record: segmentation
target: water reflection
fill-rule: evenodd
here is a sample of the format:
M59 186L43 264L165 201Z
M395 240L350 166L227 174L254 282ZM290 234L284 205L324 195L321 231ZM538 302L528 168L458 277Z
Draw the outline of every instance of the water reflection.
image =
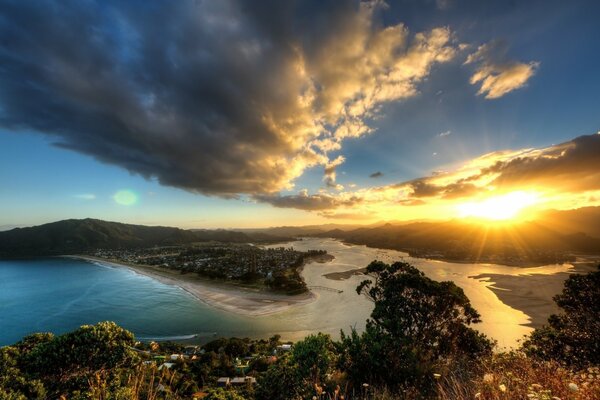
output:
M375 259L390 263L395 261L404 260L414 265L434 280L451 280L462 288L482 317L482 323L476 325L477 329L498 341L499 347L514 347L523 336L529 333L532 329L528 324L532 320L526 313L529 305L527 296L521 296L519 309L504 303L491 289L496 283L486 275L518 277L516 281L523 280L523 285L527 285L526 275L542 275L544 281L559 291L566 276L564 273L572 269L572 265L552 265L528 268L486 264L452 263L434 260L415 259L402 252L370 248L365 246L347 245L332 239L323 239L307 238L303 240L286 244L299 250L324 249L336 257L334 261L326 264L313 263L306 266L303 275L308 285L332 287L344 291L340 294L324 293L319 292L319 300L301 310L296 309L292 312L299 312L299 318L308 318L313 312L329 324L337 324L338 328L346 327L351 323L355 323L358 329L364 327L364 321L370 313L372 305L363 297L356 295L355 287L366 277L354 275L342 280L333 280L323 276L332 272L341 272L362 268ZM545 300L552 308L551 293ZM530 302L539 302L541 298L532 296ZM347 318L351 315L356 318Z

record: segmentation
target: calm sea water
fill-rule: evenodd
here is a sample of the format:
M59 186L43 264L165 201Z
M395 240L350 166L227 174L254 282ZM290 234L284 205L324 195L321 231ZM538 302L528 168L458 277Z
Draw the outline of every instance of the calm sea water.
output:
M365 277L355 276L345 280L336 281L325 278L323 274L362 268L374 259L390 262L404 258L415 264L434 280L454 280L462 288L482 315L483 322L478 329L498 340L501 346L511 346L531 328L522 325L528 322L527 315L502 303L488 287L491 283L471 278L475 275L489 273L513 275L525 272L522 268L475 264L459 264L413 259L398 251L373 249L362 246L348 246L332 239L309 239L287 244L300 250L325 249L336 257L333 262L323 264L313 263L306 266L303 275L308 285L323 286L344 290L340 293L317 290L318 298L315 302L273 315L260 317L248 317L215 309L197 300L181 289L161 283L123 268L115 268L96 263L63 258L0 261L0 345L12 344L28 333L44 331L60 333L72 330L83 324L92 324L99 321L112 320L144 339L183 339L191 335L199 335L191 341L201 341L216 336L266 337L277 333L290 340L295 340L317 331L338 335L341 328L347 331L352 326L362 330L373 306L365 298L357 295L354 289ZM535 272L550 276L568 270L568 266L535 267Z

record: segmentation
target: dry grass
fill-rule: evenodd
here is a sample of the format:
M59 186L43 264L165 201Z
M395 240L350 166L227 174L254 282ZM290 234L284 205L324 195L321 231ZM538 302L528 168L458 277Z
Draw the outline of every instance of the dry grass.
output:
M89 381L89 390L88 395L90 399L97 400L112 400L116 398L125 400L146 400L169 399L179 399L177 391L171 389L177 385L177 373L171 373L168 369L158 370L155 365L149 366L140 365L125 377L126 383L125 387L118 390L116 397L113 390L111 390L106 374L99 372L94 375Z
M496 354L478 366L478 370L470 375L461 369L439 378L437 399L444 400L600 400L600 367L593 367L578 371L572 371L563 367L556 362L535 361L518 352ZM118 399L137 400L182 399L175 389L179 385L177 374L166 370L158 371L155 366L140 366L125 377L127 383L119 396L115 397L103 373L96 374L90 381L89 398L96 400ZM418 388L411 388L399 394L393 393L385 388L372 387L366 384L362 387L350 390L346 385L324 386L314 385L314 399L323 400L387 400L402 399L411 400L423 398Z
M524 399L539 400L563 400L567 399L580 400L600 400L600 371L597 367L575 372L564 368L556 362L542 362L532 360L517 352L496 355L487 363L483 364L477 378L469 380L460 379L456 374L441 379L438 387L440 400L465 400L469 399L494 400Z

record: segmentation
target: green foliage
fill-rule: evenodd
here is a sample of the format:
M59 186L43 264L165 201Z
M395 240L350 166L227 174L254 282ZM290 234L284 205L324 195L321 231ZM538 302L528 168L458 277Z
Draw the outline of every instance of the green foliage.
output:
M207 391L207 396L203 398L206 400L245 400L245 398L236 391L232 389L227 390L220 388L215 389L211 389Z
M562 293L554 297L556 304L562 309L563 313L551 316L548 320L548 325L535 330L523 346L525 351L529 354L546 360L553 359L562 361L568 364L581 367L600 364L600 265L598 270L584 275L571 275L566 281Z
M269 367L265 373L259 377L258 384L255 394L256 400L284 400L302 398L303 394L307 392L306 386L296 364L290 361L290 357L284 357L275 364Z
M21 394L30 399L44 399L48 394L74 393L86 390L89 385L89 380L97 371L110 371L115 374L122 368L130 368L137 357L129 348L134 343L132 334L111 322L103 322L96 325L86 325L73 332L56 337L50 334L37 334L28 336L14 345L0 349L0 386L5 392Z
M319 384L325 381L327 375L331 373L336 362L336 355L334 351L334 345L329 335L319 333L316 335L311 335L294 345L293 349L291 362L296 364L298 371L303 378L311 384Z
M397 262L391 265L375 261L367 267L367 272L374 280L364 280L357 289L357 293L365 295L374 302L375 306L365 332L360 336L354 331L350 336L342 335L342 364L356 385L366 382L399 386L407 384L420 384L425 389L433 386L433 373L442 369L451 361L478 357L490 353L493 344L486 338L468 326L479 321L479 316L461 289L451 282L435 282L414 267L404 262Z
M118 326L113 322L101 322L95 325L85 325L74 331L57 337L49 341L36 346L28 355L28 371L41 376L54 376L61 380L73 374L78 375L87 372L93 372L104 369L110 369L131 364L136 356L130 349L134 342L133 334Z

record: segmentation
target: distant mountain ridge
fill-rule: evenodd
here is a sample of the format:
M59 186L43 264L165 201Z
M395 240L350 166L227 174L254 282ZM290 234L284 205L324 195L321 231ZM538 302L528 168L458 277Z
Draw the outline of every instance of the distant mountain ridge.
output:
M27 228L17 228L7 231L0 232L0 257L11 257L73 254L101 248L111 249L120 248L136 248L156 246L177 245L199 242L214 241L236 243L285 241L291 238L282 238L266 234L254 235L225 230L188 230L172 227L135 225L87 218L89 219L69 219Z
M187 230L172 227L136 225L92 219L70 219L28 228L18 228L0 232L0 257L13 257L47 255L73 254L101 248L114 249L187 244L195 242L216 241L230 243L266 243L290 241L303 236L338 238L350 243L407 251L418 256L460 260L486 261L516 259L533 259L544 262L566 254L600 254L600 207L586 207L581 209L563 211L549 210L539 214L536 220L506 225L483 224L468 220L404 222L381 222L365 226L336 224L313 225L296 227L288 226L258 229L214 230L193 229Z
M417 222L403 225L387 224L376 227L367 227L350 230L335 229L317 234L316 236L337 238L353 244L362 244L372 247L393 249L406 251L416 256L467 261L513 261L560 262L570 258L565 255L582 254L600 254L600 207L588 207L578 210L544 212L537 220L508 224L484 224L468 220L455 220L443 222Z

